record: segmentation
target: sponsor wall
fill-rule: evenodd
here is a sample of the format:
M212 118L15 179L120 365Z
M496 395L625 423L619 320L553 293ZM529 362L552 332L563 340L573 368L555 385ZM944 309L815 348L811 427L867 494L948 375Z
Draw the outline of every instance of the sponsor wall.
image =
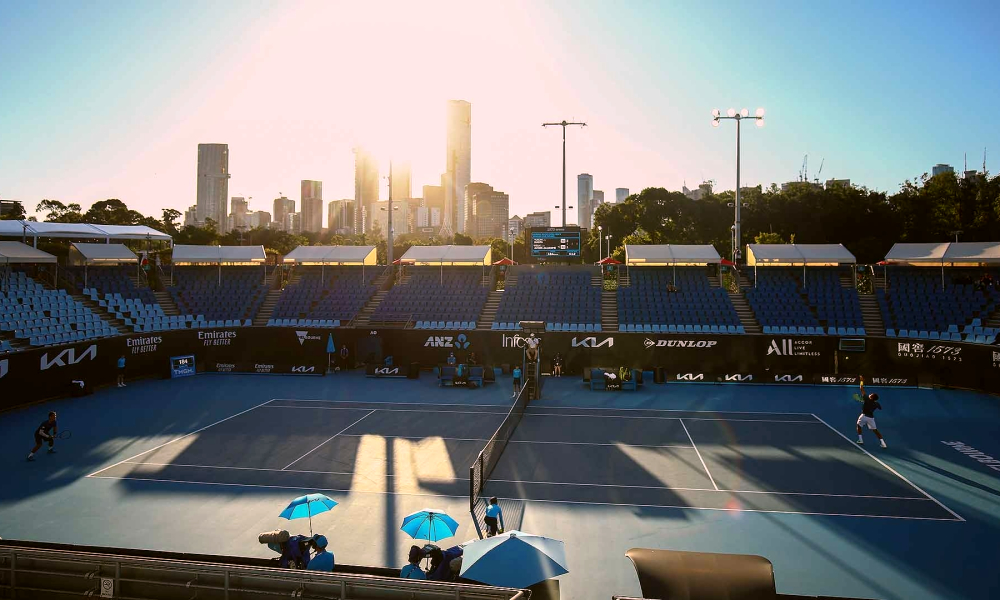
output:
M348 330L295 329L270 327L175 331L131 335L78 344L11 353L0 359L0 409L49 397L67 395L72 380L84 380L90 388L115 381L117 357L126 356L128 377L169 377L169 357L193 353L199 372L322 374L327 370L328 350L347 345L354 360L378 362L390 354L400 368L415 363L426 368L443 363L452 351L462 361L473 351L482 365L520 364L526 337L520 333L489 331L441 332L384 329ZM1000 348L958 343L868 338L865 352L838 351L838 339L825 337L652 335L648 334L545 332L541 337L542 361L546 368L557 351L563 355L566 375L579 375L588 367L660 369L666 381L745 383L855 385L860 373L874 386L942 385L1000 393Z

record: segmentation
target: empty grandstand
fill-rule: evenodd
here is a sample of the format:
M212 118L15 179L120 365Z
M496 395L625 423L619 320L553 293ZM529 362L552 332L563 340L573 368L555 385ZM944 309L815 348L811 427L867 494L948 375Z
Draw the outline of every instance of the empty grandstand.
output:
M933 340L963 341L990 344L995 342L1000 329L983 325L1000 304L1000 292L995 285L981 285L986 275L995 281L1000 275L995 266L1000 264L1000 244L990 243L915 244L901 243L894 245L886 257L888 266L884 272L884 289L877 289L878 302L885 323L887 336Z
M840 244L749 244L748 252L748 268L745 273L747 281L743 291L765 334L832 335L866 335L860 303L850 268L842 265L854 265L855 257Z
M694 245L626 245L626 263L628 267L628 285L619 286L617 293L619 329L627 332L736 334L745 332L728 294L720 287L712 285L709 275L714 272L721 258L712 246Z
M487 285L491 252L490 246L414 246L409 249L400 260L403 275L377 306L371 316L370 324L405 326L409 324L418 329L474 329L489 292Z
M267 323L268 326L291 326L338 327L349 323L377 290L373 282L381 272L376 266L376 250L374 246L300 246L283 258L286 265L294 265L288 284L284 288Z
M181 313L178 318L168 318L169 328L182 328L186 326L223 327L250 326L253 318L263 303L267 290L264 251L262 246L189 246L179 245L174 247L171 275L174 284L167 289Z
M545 321L547 331L601 331L601 288L598 268L591 267L580 268L520 266L511 268L508 272L504 292L491 328L501 330L519 330L521 320Z
M9 273L0 295L0 330L13 333L14 339L27 341L31 346L45 346L86 340L115 335L119 332L84 305L67 294L66 290L50 290L21 271L16 270ZM12 346L8 340L0 349L11 350Z

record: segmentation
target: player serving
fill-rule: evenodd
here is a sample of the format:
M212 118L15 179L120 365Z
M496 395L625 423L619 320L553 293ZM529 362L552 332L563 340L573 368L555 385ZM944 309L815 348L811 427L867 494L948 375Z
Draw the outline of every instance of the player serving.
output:
M34 432L35 445L29 453L27 457L28 461L34 461L34 455L41 447L46 440L49 446L48 453L55 453L54 442L58 430L57 423L57 415L55 411L48 412L48 419L42 422Z
M877 393L866 394L863 377L859 377L860 385L860 399L863 403L862 412L857 421L858 444L863 445L864 441L862 436L863 426L867 426L876 436L879 440L882 448L887 448L886 443L882 435L877 428L874 416L874 411L882 408L878 401L879 398Z

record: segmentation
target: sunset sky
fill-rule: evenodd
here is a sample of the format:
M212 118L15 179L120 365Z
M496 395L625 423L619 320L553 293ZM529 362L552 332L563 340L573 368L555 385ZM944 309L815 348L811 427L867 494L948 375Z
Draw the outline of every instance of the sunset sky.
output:
M300 179L322 179L325 200L353 197L353 146L371 147L387 170L389 158L412 163L415 196L423 184L437 184L444 167L444 114L446 99L468 99L473 109L472 176L510 194L511 214L553 209L560 199L560 132L541 128L542 121L584 120L589 128L569 130L568 197L575 206L576 174L587 171L612 200L615 187L676 189L712 178L725 190L735 184L735 132L732 122L711 128L711 108L767 108L767 128L743 128L743 180L746 185L794 180L807 153L811 177L825 158L821 179L837 177L891 192L939 162L981 168L984 146L990 146L989 170L1000 170L1000 16L992 3L850 2L483 2L8 2L0 4L0 198L21 199L30 212L43 197L84 204L115 196L143 213L158 216L163 206L182 210L195 203L197 143L228 143L230 150L230 196L252 196L251 209L267 209L281 192L297 200Z

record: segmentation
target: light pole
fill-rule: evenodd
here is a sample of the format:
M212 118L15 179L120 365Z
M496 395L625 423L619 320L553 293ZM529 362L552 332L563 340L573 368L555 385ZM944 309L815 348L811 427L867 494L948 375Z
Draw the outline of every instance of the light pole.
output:
M509 257L512 262L514 260L513 255L513 247L515 236L515 229L511 228L509 231L509 236L508 238L510 246L510 255Z
M390 268L393 263L393 223L392 218L393 212L397 207L393 206L392 185L392 163L390 160L389 177L388 175L389 185L389 191L388 206L380 210L388 211L387 218L387 264Z
M602 232L603 228L602 225L598 225L599 235L598 234L599 242L599 261L603 259L603 254L602 239L603 235Z
M566 227L566 136L566 127L570 125L587 126L585 122L568 122L564 120L560 122L550 123L543 123L542 127L555 126L562 126L562 203L561 207L562 211L562 226Z
M608 234L604 239L605 239L607 246L608 252L608 256L610 259L610 247L612 235Z
M740 244L741 240L741 225L740 212L741 208L740 189L740 122L744 119L753 119L757 127L764 127L764 108L756 108L755 116L751 117L748 109L744 108L738 112L731 107L723 117L718 109L712 109L712 127L718 127L722 119L731 119L736 121L737 129L736 193L734 226L733 227L733 262L737 264L741 256Z

